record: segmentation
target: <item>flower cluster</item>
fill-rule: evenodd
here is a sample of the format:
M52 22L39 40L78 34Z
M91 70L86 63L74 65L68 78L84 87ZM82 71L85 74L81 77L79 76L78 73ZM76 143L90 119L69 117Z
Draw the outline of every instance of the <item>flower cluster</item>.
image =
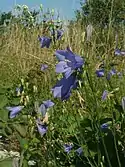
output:
M43 119L46 115L47 110L53 106L54 106L54 103L50 100L46 100L48 101L43 101L43 102L40 106L38 110L39 113L35 113L39 116L38 117L36 121L36 124L39 132L41 136L45 134L47 132L48 128L46 124L42 121L40 120L41 116ZM24 108L24 106L15 106L11 107L6 107L6 108L9 112L10 113L9 116L11 119L16 117Z
M55 86L51 89L54 97L56 98L60 98L63 102L63 100L67 100L70 96L71 94L71 90L77 88L78 84L77 74L78 70L79 72L82 71L82 67L84 63L84 59L79 56L75 54L71 51L69 47L68 46L66 50L57 50L55 53L55 55L59 62L56 66L56 73L61 73L63 74L63 78L60 79Z
M58 73L62 73L63 76L51 90L53 94L54 98L60 98L63 102L63 100L67 100L70 97L72 88L73 89L76 89L78 85L78 80L77 76L78 72L82 72L82 67L84 64L84 59L79 56L73 53L69 47L68 46L66 50L57 50L55 53L55 55L59 62L58 63L56 66L56 72ZM38 129L39 132L42 136L47 132L48 128L44 121L41 121L41 118L45 118L46 116L47 110L53 106L54 106L54 103L50 100L45 100L47 101L43 101L43 103L38 107L38 111L36 114L37 116L36 121L36 125ZM10 118L14 118L24 109L26 105L17 105L19 106L7 107L5 108L10 112L9 116ZM43 39L40 38L41 41L42 39L42 47L45 46L49 47L50 43L47 43L51 41L50 40L49 38ZM24 92L23 87L18 87L20 88L16 88L16 92L19 93ZM47 69L48 67L48 65L44 64L41 65L41 70L43 71ZM22 85L24 85L24 80L23 83Z
M51 43L52 43L52 40L55 44L55 40L61 40L62 37L64 33L64 30L60 29L55 30L54 27L51 31L50 29L50 36L52 37L42 36L43 37L38 36L38 40L40 41L41 48L45 48L43 47L49 48Z
M114 69L111 69L107 74L106 79L109 80L110 80L113 75L118 75L119 77L119 73L116 73L118 72ZM100 77L104 77L105 75L105 70L103 69L97 69L96 72L96 76L100 78Z

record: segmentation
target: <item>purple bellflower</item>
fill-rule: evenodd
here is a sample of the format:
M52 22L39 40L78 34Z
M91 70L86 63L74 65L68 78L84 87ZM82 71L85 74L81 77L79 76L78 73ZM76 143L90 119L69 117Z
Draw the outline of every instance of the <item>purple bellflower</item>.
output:
M109 126L107 123L103 123L101 126L101 130L107 130Z
M73 144L64 144L63 148L64 146L64 150L67 154L68 153L72 150L73 146Z
M97 77L104 77L104 69L100 69L96 70L96 73Z
M71 93L71 89L73 89L77 88L77 83L78 83L75 75L71 74L73 75L70 75L67 79L65 76L60 80L59 80L55 86L51 89L53 94L55 98L59 98L63 101L64 100L66 100L70 97Z
M115 69L111 69L113 70L110 70L107 76L107 80L110 80L111 76L112 76L116 74L116 70Z
M115 53L113 53L117 56L124 56L125 55L125 51L121 51L120 49L115 49Z
M53 28L50 32L51 36L53 36L57 39L55 40L60 40L62 37L64 33L64 30L60 29L54 30Z
M102 98L102 100L106 100L106 99L108 95L108 91L106 89L103 93Z
M47 109L52 107L53 105L54 107L54 103L50 100L46 100L48 101L43 101L43 105L42 103L40 107L40 113L41 111L43 118L45 116Z
M83 151L82 147L80 147L75 151L77 152L79 156L83 153Z
M44 64L42 64L41 67L41 71L45 71L48 67L48 65Z
M16 117L16 115L25 107L23 106L16 106L14 107L6 107L7 110L10 111L10 116L8 117L12 118Z
M64 73L66 78L68 78L74 71L75 70L80 70L82 67L84 63L83 57L82 59L80 56L79 56L75 54L71 51L69 47L68 46L66 50L57 50L55 54L57 59L58 59L59 63L56 66L56 72L59 73Z
M37 127L40 134L42 136L47 133L48 128L47 125L43 124L41 124L37 123Z
M57 40L60 40L62 37L64 33L64 31L62 30L57 30Z
M41 48L45 48L43 47L49 48L52 40L50 37L43 36L43 37L38 36L38 40L39 40L41 44Z

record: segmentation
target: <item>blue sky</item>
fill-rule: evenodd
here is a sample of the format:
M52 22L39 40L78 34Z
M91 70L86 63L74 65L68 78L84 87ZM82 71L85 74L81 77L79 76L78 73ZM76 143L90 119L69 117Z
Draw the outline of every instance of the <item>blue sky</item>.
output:
M74 14L74 10L79 8L80 6L80 0L1 0L0 5L0 11L8 11L12 10L12 9L16 3L17 4L24 5L24 4L30 7L31 9L38 8L40 4L43 4L44 9L51 8L53 8L59 10L61 16L65 18L73 18Z

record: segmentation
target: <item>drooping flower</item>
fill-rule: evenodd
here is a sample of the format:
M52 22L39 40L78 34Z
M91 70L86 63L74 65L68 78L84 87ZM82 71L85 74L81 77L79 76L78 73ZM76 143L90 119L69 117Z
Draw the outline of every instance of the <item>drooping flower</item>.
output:
M45 37L47 36L39 37L38 35L38 40L39 40L41 44L41 48L45 48L43 47L49 48L52 41L53 40L49 37Z
M83 153L83 151L82 147L80 147L75 151L77 152L79 156Z
M68 46L66 50L57 50L55 53L56 56L59 62L56 66L56 72L59 73L65 73L66 78L70 76L74 71L75 70L80 70L82 67L84 63L83 57L82 59L80 56L79 56L75 54L71 51L69 47Z
M64 31L62 30L57 30L57 40L60 40L62 37L64 33Z
M124 56L125 55L125 51L121 51L120 49L115 49L115 53L113 53L117 56Z
M74 74L70 75L67 79L65 76L60 80L59 80L55 86L51 89L53 94L55 98L60 98L63 102L63 100L67 100L70 96L71 92L71 89L75 89L77 86L77 82L78 84L77 80L76 75L72 75Z
M107 130L109 126L107 123L103 123L101 126L101 130Z
M48 65L46 64L42 64L41 67L41 71L45 71L48 67Z
M48 128L47 124L40 120L42 119L38 118L36 119L36 123L38 131L40 134L42 136L47 133Z
M57 29L57 30L53 28L50 30L50 32L51 36L55 38L56 40L60 40L62 37L64 33L64 30L60 29Z
M103 77L104 75L104 69L99 69L95 71L97 72L96 73L97 77Z
M64 151L67 153L68 153L72 150L73 146L73 144L64 144L63 147L64 147Z
M107 80L110 80L111 76L112 76L116 74L116 70L115 69L111 69L113 70L110 70L107 76Z
M10 111L10 116L8 117L12 118L16 117L16 115L25 107L23 106L16 106L14 107L6 107L7 110Z
M45 116L47 109L52 107L53 105L54 107L54 103L50 100L46 100L48 101L43 101L43 105L42 103L40 107L40 113L41 111L43 118Z
M42 136L47 133L48 128L46 124L42 123L37 123L37 127L40 134Z
M56 66L56 73L65 73L65 77L67 78L73 73L72 68L68 66L67 62L64 61L60 61Z
M121 53L120 49L115 49L115 55L119 55L117 56L121 55Z
M106 99L108 95L108 91L106 89L103 93L102 98L102 100L106 100Z

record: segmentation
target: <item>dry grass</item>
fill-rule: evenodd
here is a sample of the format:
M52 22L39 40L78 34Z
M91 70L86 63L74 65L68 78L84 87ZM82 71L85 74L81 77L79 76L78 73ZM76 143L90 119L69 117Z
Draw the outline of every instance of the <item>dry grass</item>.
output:
M66 31L62 41L61 44L57 44L57 46L53 46L48 49L44 48L42 49L40 48L40 44L37 38L38 34L42 36L42 26L41 28L25 29L20 26L17 24L13 26L11 25L8 27L6 32L1 35L0 42L0 82L2 83L14 81L22 76L26 76L28 72L36 66L36 64L41 65L39 64L44 63L46 62L51 65L54 66L54 64L55 60L53 54L54 56L55 49L65 49L67 45L70 45L73 51L78 54L86 56L91 63L92 61L92 66L96 66L96 65L101 62L97 62L97 56L106 57L107 57L108 60L113 55L115 46L116 46L115 37L115 31L114 29L108 30L101 30L99 31L95 28L93 32L93 36L90 43L85 42L86 39L85 26L81 26L80 23L75 23ZM120 44L125 45L125 41L124 28L122 28L120 32L119 38ZM110 34L107 33L110 32Z

